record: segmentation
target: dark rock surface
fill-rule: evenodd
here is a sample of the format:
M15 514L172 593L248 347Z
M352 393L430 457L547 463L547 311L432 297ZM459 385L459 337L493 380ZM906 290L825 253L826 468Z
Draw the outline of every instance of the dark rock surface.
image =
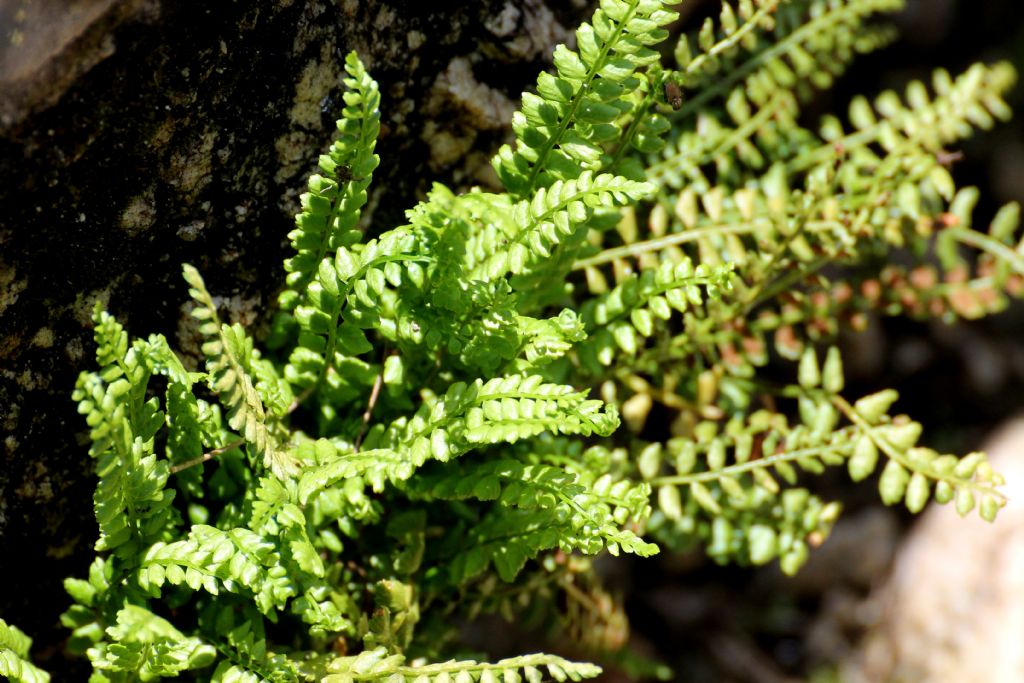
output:
M488 156L501 139L518 94L546 64L554 44L565 40L584 8L565 2L534 0L414 3L403 0L283 0L257 3L148 0L12 0L0 4L0 464L0 615L36 636L40 663L58 671L59 613L67 603L60 580L83 572L97 532L92 518L92 480L83 422L69 398L77 374L93 364L89 311L99 299L138 336L161 331L180 349L190 346L181 308L188 296L179 271L183 261L197 265L237 321L258 325L272 307L297 196L331 134L340 106L343 55L355 48L382 87L381 163L369 204L379 230L395 225L432 179L446 179L458 185L492 182Z

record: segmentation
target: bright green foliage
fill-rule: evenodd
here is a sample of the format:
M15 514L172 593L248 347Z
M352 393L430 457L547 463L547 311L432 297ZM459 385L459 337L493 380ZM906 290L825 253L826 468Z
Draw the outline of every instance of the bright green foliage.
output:
M15 626L7 624L4 620L0 619L0 675L13 683L49 683L50 675L36 667L28 660L29 650L31 646L31 639Z
M660 56L652 47L669 35L663 27L678 17L659 0L612 0L601 3L590 24L584 23L576 32L578 52L561 45L555 49L554 59L557 75L541 74L537 82L537 93L524 93L522 111L514 115L512 124L517 140L516 147L503 146L494 161L495 169L508 191L516 198L532 198L537 189L548 187L556 181L577 179L585 171L598 172L612 161L606 146L630 144L630 135L623 139L623 119L628 120L636 104L634 95L646 87L643 69L657 65ZM656 131L668 129L662 118L646 124ZM628 128L632 136L636 127Z
M367 200L366 190L380 159L373 152L380 126L380 97L377 84L368 74L356 55L352 53L346 57L345 69L349 77L343 82L348 90L344 95L345 106L338 122L339 137L335 140L327 154L320 157L319 164L322 175L313 175L309 181L309 191L302 196L302 212L296 216L296 229L288 235L296 254L285 262L287 288L281 293L280 304L283 311L290 312L305 299L307 289L322 260L341 246L354 243L360 238L357 229L361 211Z
M197 270L184 267L203 344L205 373L188 373L161 336L133 342L111 315L96 311L97 371L81 375L74 394L91 430L100 538L88 578L65 582L75 603L63 616L73 651L89 655L97 681L151 680L183 673L218 682L299 681L471 682L573 680L596 676L601 669L538 653L486 665L465 657L457 628L486 612L562 630L598 657L623 662L626 621L585 555L655 552L700 544L715 561L759 565L775 561L790 574L825 540L841 509L813 494L815 476L834 466L858 482L877 473L881 500L917 512L931 499L992 520L1003 503L999 478L980 453L958 458L923 446L921 424L895 412L893 389L848 401L836 336L878 314L952 319L996 312L1024 290L1024 251L1015 204L1001 210L984 232L971 227L978 191L954 186L949 146L1009 115L1002 97L1015 78L1009 66L975 66L956 79L939 70L932 83L851 103L847 125L828 115L813 129L798 122L800 107L835 78L855 55L884 46L893 35L871 17L901 7L899 0L736 0L676 44L674 69L662 64L659 44L677 15L658 0L606 0L577 34L578 51L556 49L556 75L541 75L512 122L516 143L502 148L493 163L507 191L455 193L438 183L397 228L359 230L379 127L379 90L354 54L346 58L347 88L339 135L302 198L278 312L264 353L241 325L224 323ZM36 681L18 633L4 626L0 663L13 676Z
M211 388L217 393L227 410L228 425L242 434L264 466L280 478L295 474L297 470L294 459L282 449L267 423L267 418L262 399L252 375L254 363L259 359L254 357L253 342L239 325L227 325L219 322L214 303L197 271L190 266L185 266L185 277L191 287L190 292L197 302L192 314L200 323L200 331L207 340L202 347L206 356ZM265 383L280 384L266 365L262 365Z
M109 645L102 644L87 653L100 677L111 671L108 681L132 680L149 681L167 677L174 677L181 671L208 666L216 657L215 649L196 638L186 637L166 620L141 607L134 605L127 605L116 614L116 624L106 629L113 642Z
M389 655L384 648L366 651L357 656L337 659L329 668L332 673L323 679L324 683L352 683L356 681L388 680L393 682L438 683L442 681L456 681L494 683L501 681L536 683L546 680L565 681L577 681L598 675L601 669L593 665L574 663L552 655L528 655L499 661L492 664L483 664L473 661L454 661L414 667L404 665L405 659L402 655Z

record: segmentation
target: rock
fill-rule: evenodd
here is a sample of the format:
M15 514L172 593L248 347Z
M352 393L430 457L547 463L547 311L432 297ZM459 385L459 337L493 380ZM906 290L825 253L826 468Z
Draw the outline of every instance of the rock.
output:
M974 512L969 519L960 519L951 506L932 505L898 553L893 574L873 598L881 605L879 620L858 652L845 666L844 679L853 683L876 683L882 681L913 681L917 683L1018 683L1024 680L1024 465L1024 418L1019 418L999 431L987 446L993 466L1006 477L1008 503L994 524L985 523Z

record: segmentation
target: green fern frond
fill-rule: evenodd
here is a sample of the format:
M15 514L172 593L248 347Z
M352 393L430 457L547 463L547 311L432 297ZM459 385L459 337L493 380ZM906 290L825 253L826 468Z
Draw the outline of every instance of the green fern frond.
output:
M536 88L539 94L523 93L523 110L514 114L512 126L518 140L515 151L509 146L502 147L492 164L511 195L528 199L537 189L550 186L557 180L573 180L586 171L597 172L605 163L604 143L619 140L621 132L616 120L631 107L628 102L642 82L636 71L657 61L658 55L651 47L669 35L661 27L676 19L676 13L666 9L660 0L606 0L594 14L591 25L584 23L577 31L578 53L560 44L553 57L558 75L541 74Z
M781 90L794 91L803 100L815 89L827 88L855 55L870 52L883 46L893 39L891 28L868 25L867 20L875 14L898 12L906 0L842 0L837 3L817 0L745 1L735 4L723 2L717 27L713 19L707 19L696 37L682 36L675 50L681 86L695 93L683 103L675 117L684 118L706 109L714 100L724 100L740 88L752 94Z
M652 337L672 315L673 310L685 313L704 304L706 291L707 297L718 298L721 290L729 291L731 279L731 267L723 266L713 269L701 264L695 268L689 259L683 258L677 264L666 258L657 268L643 270L638 274L627 277L611 291L587 300L580 311L589 338L578 345L580 363L591 372L599 375L602 366L608 366L622 353L635 357L647 338Z
M584 485L575 474L551 465L527 464L512 460L499 460L445 469L437 474L417 477L406 488L413 498L452 500L495 500L500 504L478 525L466 531L457 530L449 542L461 548L451 561L450 571L452 584L457 585L483 570L492 562L505 581L511 581L527 560L556 545L567 551L578 549L591 555L606 548L614 555L621 550L646 556L657 552L657 547L642 541L631 531L623 527L629 524L642 527L650 511L648 486L624 480L613 483L610 475ZM518 512L506 512L501 508L515 508Z
M602 402L587 399L584 393L567 386L544 382L541 376L515 376L451 385L443 398L426 402L411 419L401 418L384 430L370 434L366 441L367 451L340 455L325 465L306 472L299 482L299 500L304 503L315 494L341 480L357 477L365 479L379 492L387 482L396 483L409 479L418 468L431 459L445 462L488 444L513 443L545 432L589 435L593 434L608 435L618 426L618 418L614 411L603 410ZM329 442L323 440L317 443L318 448L334 448Z
M314 675L306 673L300 663L288 655L273 650L267 640L266 634L258 614L253 614L251 605L236 612L232 610L221 610L210 616L210 629L218 634L217 645L221 658L210 679L212 683L261 683L265 681L279 681L293 683L317 679ZM302 653L294 653L300 658Z
M876 145L887 153L911 153L919 149L936 156L947 145L970 136L975 129L988 130L999 120L1008 120L1010 110L1003 97L1016 80L1016 72L1010 64L1003 62L990 66L975 64L954 80L944 69L935 70L932 78L933 96L929 95L927 87L919 81L913 81L906 87L906 105L894 91L886 91L876 98L873 107L865 97L854 98L850 106L849 116L854 130L847 133L835 117L825 117L820 130L826 144L796 155L789 164L790 171L804 171L823 163L830 163L836 148L851 156L851 160L871 163L874 158L870 153L857 155L858 150L868 151ZM863 166L855 163L842 169L847 173L854 174Z
M156 543L147 550L141 559L138 575L139 586L153 596L158 597L163 584L186 585L194 591L203 590L215 596L223 589L229 592L245 592L251 595L262 612L269 616L284 606L288 600L295 595L295 588L272 543L248 529L238 528L226 532L206 525L194 525L187 539L170 543Z
M101 671L127 673L143 681L154 680L165 677L175 677L183 671L208 667L216 658L216 649L195 637L187 637L166 620L141 607L128 604L118 611L115 624L105 630L111 642L104 642L89 650L88 655L95 669ZM129 677L116 676L114 680L129 680Z
M293 457L281 447L268 425L262 401L249 372L253 350L252 341L240 325L220 324L213 301L196 269L186 265L183 274L190 287L189 291L197 304L192 314L200 323L200 332L207 340L203 345L203 352L207 359L211 387L218 395L228 409L228 424L241 433L265 467L281 478L293 477L298 471L298 466Z
M18 628L0 619L0 676L4 677L13 683L49 683L51 675L32 664L28 659L29 651L32 640Z
M538 263L544 263L558 245L571 238L587 224L595 209L627 205L649 195L653 188L645 183L639 183L608 174L597 175L584 171L576 178L565 181L556 181L547 188L540 188L530 201L523 200L512 207L515 232L506 236L508 244L498 251L491 251L491 256L470 271L469 278L493 280L508 274L519 275L530 272Z
M428 260L427 256L419 253L416 237L407 231L398 228L360 246L338 248L333 258L321 261L315 278L308 288L307 302L294 311L301 330L299 343L285 370L285 377L293 384L307 388L314 387L342 364L346 358L365 354L372 348L362 329L374 326L379 317L382 296L389 287L422 285L423 272L418 263Z
M379 89L353 50L345 58L345 69L349 77L343 81L348 90L344 94L345 106L337 125L340 135L333 143L328 153L320 157L319 164L322 175L310 176L308 192L302 196L302 212L296 216L296 229L288 235L296 254L285 261L287 287L280 295L281 309L289 312L302 302L322 260L341 246L348 246L358 240L359 233L355 232L362 208L367 200L366 190L379 161L374 149L380 128Z
M495 508L477 524L468 529L458 531L458 540L449 539L460 551L446 559L447 573L453 585L461 584L493 566L501 580L512 582L528 560L545 550L557 547L566 552L580 551L586 554L596 554L605 550L616 556L621 552L647 557L658 553L657 545L642 540L635 532L620 526L607 505L591 499L587 506L573 500L563 501L551 509L513 509Z
M96 470L99 480L94 498L96 517L100 529L97 550L112 550L125 559L131 558L149 543L162 537L176 522L176 515L171 505L175 492L165 488L169 472L167 464L153 453L155 435L164 422L157 398L146 399L146 388L153 369L145 344L128 345L125 331L111 316L97 308L94 314L98 361L103 369L98 373L82 373L72 397L79 402L78 409L90 426L90 455L97 460Z
M448 680L487 683L496 683L500 681L542 683L548 675L556 681L577 681L598 676L601 672L601 668L591 664L575 663L553 655L535 654L506 659L490 664L471 661L453 661L419 666L406 666L404 655L388 655L386 648L381 647L352 657L345 657L334 660L328 667L329 674L322 679L322 683L352 683L356 681L370 681L387 680L396 683L414 682L425 683L440 683Z

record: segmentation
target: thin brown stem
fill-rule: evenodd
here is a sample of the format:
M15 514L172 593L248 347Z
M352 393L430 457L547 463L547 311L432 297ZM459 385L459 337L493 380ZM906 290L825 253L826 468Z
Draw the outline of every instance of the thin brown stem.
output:
M182 471L201 464L217 457L222 454L240 447L245 444L245 440L241 438L224 446L210 451L198 457L188 461L174 465L170 469L170 474L175 474Z
M284 415L289 415L297 409L315 390L317 385L315 384L307 388L297 396L287 408Z
M368 427L373 411L378 400L383 381L383 370L376 376L368 402L367 407L362 416L362 424L354 445L355 451L358 452Z

